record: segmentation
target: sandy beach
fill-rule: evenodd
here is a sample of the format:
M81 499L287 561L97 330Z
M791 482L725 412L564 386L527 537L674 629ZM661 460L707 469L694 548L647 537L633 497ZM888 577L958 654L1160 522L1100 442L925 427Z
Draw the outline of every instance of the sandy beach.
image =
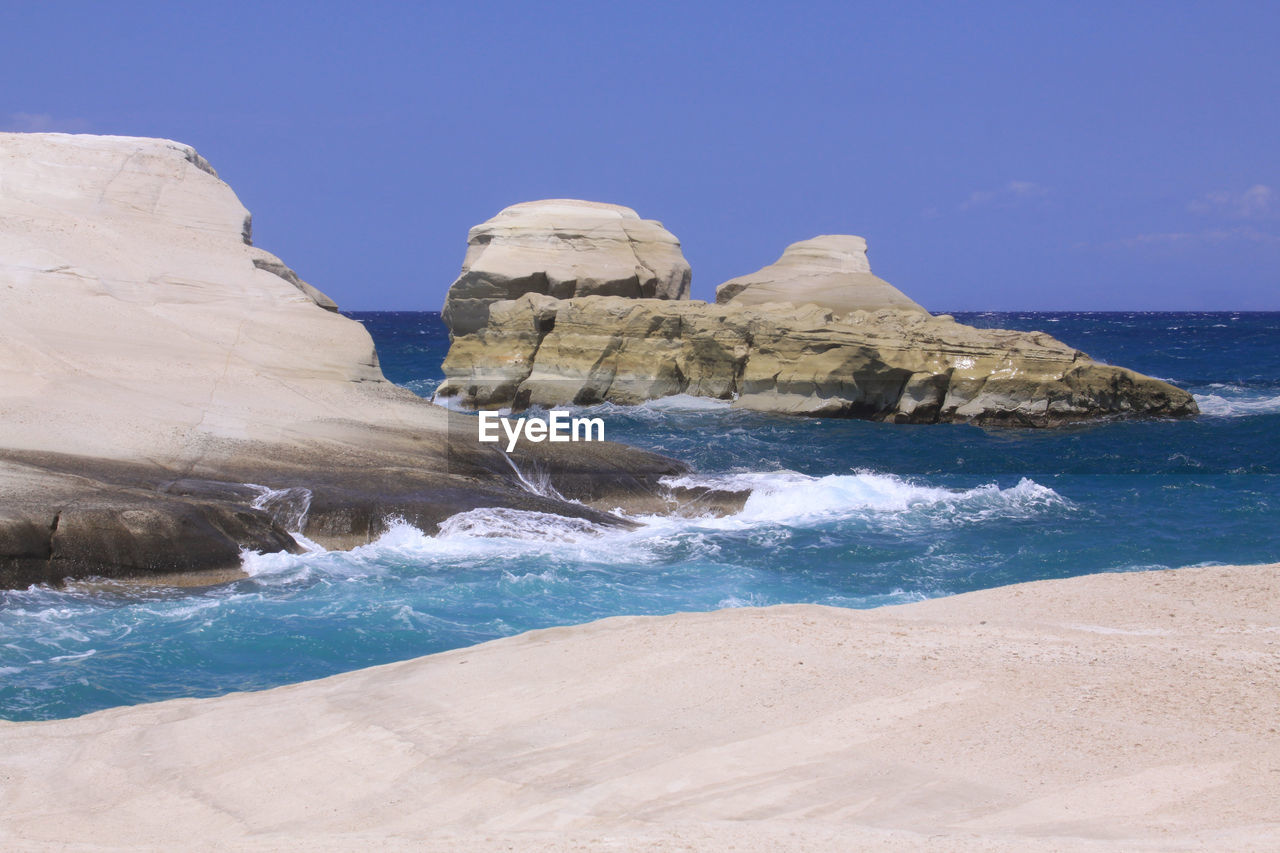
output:
M963 850L1274 850L1280 843L1280 609L1280 564L1104 575L1030 583L872 611L790 606L656 617L624 617L524 634L483 645L257 693L126 707L48 723L0 723L0 845L6 849L131 849L746 850L950 849Z

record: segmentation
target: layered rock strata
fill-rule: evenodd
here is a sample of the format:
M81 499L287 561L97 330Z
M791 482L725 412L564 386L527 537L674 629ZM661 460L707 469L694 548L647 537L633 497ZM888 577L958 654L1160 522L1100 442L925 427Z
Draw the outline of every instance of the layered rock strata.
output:
M660 457L618 446L575 445L572 455L542 444L505 458L491 445L477 445L473 419L449 414L384 380L369 333L276 257L250 244L249 213L206 161L187 146L165 140L52 134L0 134L0 585L12 586L82 575L112 575L237 567L241 548L295 550L294 524L323 545L349 547L377 536L396 515L429 530L450 514L481 506L517 507L619 522L592 506L667 505L658 478L681 467ZM305 522L260 500L266 489L292 490L310 499ZM536 495L521 483L520 467L549 475L555 488Z
M528 295L493 305L487 328L455 339L444 365L448 379L437 393L475 407L610 403L633 404L679 393L730 400L735 407L782 414L873 419L902 423L965 422L1027 426L1045 426L1100 417L1194 415L1196 405L1185 391L1126 369L1102 364L1045 334L979 329L918 312L856 312L842 316L815 306L719 306L697 301L629 300L611 296L560 300Z
M1046 334L973 328L930 313L869 271L862 237L826 236L791 245L776 264L720 286L717 305L685 299L630 298L598 295L561 298L538 291L487 304L487 321L478 328L451 322L452 344L444 365L446 380L437 393L466 407L633 403L683 393L729 400L737 407L780 414L871 419L902 423L962 422L1039 427L1099 418L1143 416L1188 416L1197 412L1192 396L1170 384L1118 367L1103 364ZM545 265L543 257L512 257L507 258L514 268ZM539 246L554 243L554 229L543 234Z
M443 311L446 322L459 334L474 333L488 324L488 307L496 301L516 298L530 292L558 298L595 295L669 299L688 299L691 273L675 237L655 220L643 220L630 208L609 204L560 199L521 203L509 207L470 231L462 272L450 289Z

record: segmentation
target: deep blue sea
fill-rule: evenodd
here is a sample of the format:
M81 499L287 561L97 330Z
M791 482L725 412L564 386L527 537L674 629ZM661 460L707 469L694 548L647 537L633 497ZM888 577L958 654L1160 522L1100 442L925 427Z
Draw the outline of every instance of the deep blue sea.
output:
M737 412L705 401L676 398L631 408L593 407L607 422L608 438L653 449L691 463L702 481L747 484L754 490L741 514L717 519L650 518L631 532L606 531L556 517L502 510L478 510L451 519L435 538L399 524L376 543L348 552L245 556L250 579L207 589L130 588L89 582L0 593L0 719L23 720L72 716L115 705L264 688L471 644L528 630L613 616L799 602L870 608L1029 580L1097 572L1280 560L1280 313L985 313L956 315L973 325L1047 331L1099 358L1175 382L1195 393L1204 415L1193 421L1112 423L1051 431L982 429L959 425L905 426L834 420L799 420ZM438 382L448 339L437 313L362 313L388 377L428 397Z

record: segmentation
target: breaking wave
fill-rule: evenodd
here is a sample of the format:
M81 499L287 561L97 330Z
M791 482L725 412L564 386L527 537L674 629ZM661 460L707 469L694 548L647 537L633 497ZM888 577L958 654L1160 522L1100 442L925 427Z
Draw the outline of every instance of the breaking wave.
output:
M1202 415L1214 417L1244 417L1280 413L1280 395L1275 388L1261 389L1232 384L1216 383L1209 386L1209 391L1193 395Z
M483 507L454 515L432 531L392 522L377 540L347 552L327 551L293 534L309 553L244 554L245 578L202 588L94 580L0 591L0 719L60 718L123 704L265 688L464 646L533 629L617 616L795 603L872 608L1038 579L1219 561L1240 564L1274 562L1280 542L1280 454L1266 419L1280 411L1280 315L1063 315L1055 328L1096 355L1189 384L1206 416L1197 423L1140 422L1056 431L989 431L960 426L906 428L856 421L784 418L733 408L724 402L679 396L627 407L604 403L577 412L606 418L609 438L682 460L709 473L670 482L746 492L738 512L722 517L653 516L613 523L580 507L576 517ZM435 391L449 336L438 320L386 315L370 319L384 370L425 397ZM288 530L305 530L309 496L301 490L259 488L247 495ZM546 474L517 455L503 475L535 494L552 495ZM979 325L1042 330L1056 318L1024 313L978 317Z
M986 484L966 489L951 489L919 484L897 476L865 471L847 475L810 476L787 470L768 472L746 472L717 475L692 475L663 480L668 487L707 488L750 493L742 510L724 521L731 523L761 522L795 524L856 516L872 517L926 510L948 510L956 520L982 520L1000 516L1021 517L1053 507L1066 507L1068 502L1051 489L1026 478L1007 488Z
M751 493L740 511L726 516L683 517L672 515L634 517L615 527L586 519L512 508L480 508L450 516L433 536L397 519L378 540L348 552L244 554L244 568L251 576L295 576L318 569L330 574L367 574L383 563L428 563L473 559L501 565L500 559L553 559L579 565L644 565L662 561L673 549L693 558L717 558L745 535L754 543L787 539L796 530L912 534L942 527L1025 520L1052 511L1070 510L1073 505L1052 489L1025 478L1004 489L994 483L959 489L920 484L897 476L866 471L851 474L814 477L788 470L685 476L663 480L669 488L708 488Z

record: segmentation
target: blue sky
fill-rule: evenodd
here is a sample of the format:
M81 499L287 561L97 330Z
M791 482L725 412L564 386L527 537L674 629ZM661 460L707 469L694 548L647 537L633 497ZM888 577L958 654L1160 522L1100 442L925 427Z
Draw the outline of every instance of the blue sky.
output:
M694 297L711 298L717 283L772 262L788 243L823 233L857 233L869 238L873 270L931 309L1280 309L1280 3L781 3L759 9L736 3L279 3L264 4L9 3L0 12L0 128L164 136L190 143L210 160L254 214L255 238L348 309L437 310L463 258L467 229L510 203L553 196L622 203L663 222L681 239L694 271Z

